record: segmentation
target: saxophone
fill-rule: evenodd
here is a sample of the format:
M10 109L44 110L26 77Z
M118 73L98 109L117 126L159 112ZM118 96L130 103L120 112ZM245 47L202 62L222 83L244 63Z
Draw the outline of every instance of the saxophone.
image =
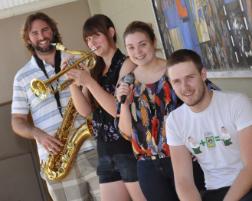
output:
M63 149L57 155L49 154L48 159L41 164L41 169L43 173L44 173L48 180L54 181L58 181L63 179L69 172L72 164L76 157L80 148L84 141L92 135L92 128L91 121L87 119L86 122L79 127L80 128L74 129L74 122L75 118L78 114L74 106L72 99L70 99L64 113L63 120L61 125L58 129L56 133L56 138L61 141L64 145Z

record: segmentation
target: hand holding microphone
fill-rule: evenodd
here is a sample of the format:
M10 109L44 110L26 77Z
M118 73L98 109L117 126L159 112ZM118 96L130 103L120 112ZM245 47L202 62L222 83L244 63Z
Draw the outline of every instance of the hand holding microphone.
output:
M127 74L127 75L123 77L121 82L127 84L128 86L128 87L132 84L134 83L135 79L135 77L133 73L131 73ZM120 103L122 104L125 103L127 96L128 95L121 95L120 99Z

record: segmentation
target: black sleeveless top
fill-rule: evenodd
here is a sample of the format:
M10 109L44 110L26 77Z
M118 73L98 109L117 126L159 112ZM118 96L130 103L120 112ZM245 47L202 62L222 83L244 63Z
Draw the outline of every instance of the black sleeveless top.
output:
M93 113L93 121L92 119L94 135L97 139L98 155L105 155L109 154L110 155L116 153L133 153L132 150L131 143L123 138L122 137L117 129L114 125L114 117L105 111L102 107L98 105L95 109ZM115 53L112 59L111 65L108 71L105 75L101 76L98 81L104 90L113 95L115 91L117 82L122 65L126 58L126 56L118 49Z

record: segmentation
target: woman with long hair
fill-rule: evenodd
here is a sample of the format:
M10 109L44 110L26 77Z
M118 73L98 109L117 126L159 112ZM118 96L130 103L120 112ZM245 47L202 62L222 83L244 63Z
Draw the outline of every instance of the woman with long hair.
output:
M124 41L127 52L131 61L137 65L133 72L135 79L134 85L129 87L128 83L120 82L116 91L116 95L119 102L121 97L127 95L125 103L119 103L120 109L119 128L122 134L132 142L132 146L136 157L138 161L137 166L138 177L141 188L147 200L154 201L178 201L174 185L172 167L169 152L169 148L166 142L164 123L165 116L173 109L179 105L178 101L173 91L166 75L166 60L156 56L156 40L154 32L151 26L145 22L135 21L128 25L124 33Z
M93 114L92 119L94 133L97 140L98 164L97 173L99 177L101 201L144 201L145 199L138 183L136 167L136 161L131 147L131 143L121 137L114 125L114 118L116 114L116 104L114 94L118 79L133 70L135 66L116 46L116 33L115 28L111 20L105 15L98 14L91 17L84 23L83 30L83 38L88 47L93 50L97 60L96 66L91 71L74 69L68 72L68 77L75 81L70 88L75 106L79 113L86 117L91 113Z

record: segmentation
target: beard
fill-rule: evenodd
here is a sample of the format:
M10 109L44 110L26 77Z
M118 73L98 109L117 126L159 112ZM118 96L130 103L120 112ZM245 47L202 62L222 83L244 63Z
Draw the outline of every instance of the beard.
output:
M56 47L52 45L53 42L54 44L56 40L54 36L50 41L50 44L46 47L41 47L37 44L32 44L32 48L33 47L35 51L42 53L48 53L52 52L55 48ZM48 38L47 40L49 40Z
M50 45L47 47L43 48L39 46L35 45L37 46L33 46L33 48L37 51L41 53L47 53L52 52L52 51L55 47L51 45Z

